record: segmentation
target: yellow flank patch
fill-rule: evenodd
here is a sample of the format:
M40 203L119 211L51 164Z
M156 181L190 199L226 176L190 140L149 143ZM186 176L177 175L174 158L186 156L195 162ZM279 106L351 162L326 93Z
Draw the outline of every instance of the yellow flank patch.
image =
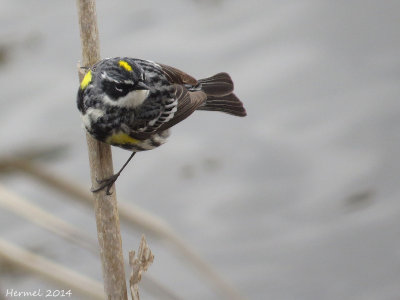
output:
M126 61L120 60L119 62L119 66L125 69L125 70L130 72L131 70L132 72L132 68Z
M80 85L80 86L82 90L86 88L90 83L92 79L92 74L91 70L89 70L84 77Z
M107 139L107 143L111 144L116 145L136 144L140 142L140 141L129 136L128 134L124 133L121 132L113 135L108 138Z

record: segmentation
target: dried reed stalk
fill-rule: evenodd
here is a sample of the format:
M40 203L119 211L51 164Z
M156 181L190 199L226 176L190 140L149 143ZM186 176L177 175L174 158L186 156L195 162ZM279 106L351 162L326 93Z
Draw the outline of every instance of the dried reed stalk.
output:
M78 296L74 293L78 293L86 296L85 299L104 299L104 293L101 283L93 280L67 268L29 251L25 250L2 239L0 239L0 260L7 262L25 271L28 271L39 275L52 282L64 287L64 291L66 292L70 289L72 294L70 299L74 299Z
M0 206L41 227L61 237L90 251L94 254L98 255L98 249L96 241L86 234L80 229L68 223L48 212L33 204L29 201L24 199L16 194L10 191L0 184Z
M98 250L97 241L72 224L66 222L39 207L4 187L0 183L0 206L41 227L71 242L88 250L98 256ZM160 296L164 299L176 300L181 299L170 288L162 284L152 277L147 274L145 288L147 287L153 295Z
M104 283L104 289L107 299L127 299L127 294L122 247L119 218L117 206L116 191L109 195L103 190L93 194L97 228ZM99 40L98 33L95 0L77 0L82 50L82 65L88 68L100 60ZM97 179L102 179L110 177L113 173L113 169L111 151L111 147L94 139L87 134L87 139L92 186L97 186ZM83 73L80 71L80 80L82 80Z
M130 279L130 289L132 297L132 300L140 300L139 291L139 283L142 277L142 273L146 271L155 258L151 251L148 245L144 235L142 235L141 242L138 251L137 256L135 255L135 251L129 251L129 263L132 268Z
M187 259L195 268L213 287L216 292L223 298L235 300L240 300L244 299L237 290L237 289L220 276L214 268L208 263L185 241L176 232L170 225L160 218L132 203L122 201L118 203L121 219L125 221L136 228L140 227L148 232L169 242L180 254L184 255ZM45 184L73 197L74 200L82 200L83 203L92 205L93 200L89 192L79 185L69 181L54 173L47 170L24 158L10 158L0 158L0 171L10 169L17 169L31 176Z

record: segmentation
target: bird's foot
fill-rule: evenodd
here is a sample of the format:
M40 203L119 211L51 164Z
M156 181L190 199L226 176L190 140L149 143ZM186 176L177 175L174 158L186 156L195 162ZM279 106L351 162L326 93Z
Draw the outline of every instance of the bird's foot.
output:
M112 194L110 191L110 190L120 174L120 172L117 173L105 179L101 180L96 179L96 180L99 185L97 188L93 188L92 187L91 192L95 193L100 191L106 188L106 193L107 195L111 195Z

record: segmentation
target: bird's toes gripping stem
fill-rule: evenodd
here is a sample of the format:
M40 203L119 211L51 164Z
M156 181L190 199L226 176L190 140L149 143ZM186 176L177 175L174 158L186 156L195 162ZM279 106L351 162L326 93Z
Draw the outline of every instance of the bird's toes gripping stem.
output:
M106 188L106 193L107 195L111 195L112 194L110 191L110 190L117 179L119 177L120 173L117 173L105 179L100 180L96 179L96 180L99 185L97 188L93 188L92 187L91 192L95 193L100 191Z

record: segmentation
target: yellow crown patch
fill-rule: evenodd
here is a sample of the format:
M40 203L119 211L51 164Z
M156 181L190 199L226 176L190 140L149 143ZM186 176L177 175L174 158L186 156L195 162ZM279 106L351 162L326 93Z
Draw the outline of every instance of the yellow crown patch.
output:
M131 70L132 72L132 68L126 61L120 60L119 62L119 66L125 69L125 70L130 72Z

